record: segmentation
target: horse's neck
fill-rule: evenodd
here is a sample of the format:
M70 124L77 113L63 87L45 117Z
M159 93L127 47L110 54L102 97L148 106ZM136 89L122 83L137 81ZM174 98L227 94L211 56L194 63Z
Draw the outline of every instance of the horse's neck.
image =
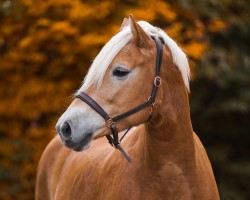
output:
M195 155L193 132L190 117L189 105L188 98L184 84L179 84L178 81L182 81L180 76L176 73L176 69L174 67L174 72L170 72L171 69L168 68L168 74L164 79L168 81L163 84L164 91L168 91L162 94L163 98L160 103L156 102L157 116L151 121L145 125L144 130L144 134L141 134L141 138L142 142L145 147L145 162L153 167L156 167L166 163L172 162L185 168L193 167L194 163Z

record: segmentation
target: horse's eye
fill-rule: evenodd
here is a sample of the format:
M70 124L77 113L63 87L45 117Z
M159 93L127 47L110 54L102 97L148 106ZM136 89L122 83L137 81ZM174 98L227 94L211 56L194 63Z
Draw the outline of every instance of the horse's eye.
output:
M119 67L118 67L114 69L113 72L113 76L115 76L121 78L122 78L128 75L130 71L129 71L126 69Z

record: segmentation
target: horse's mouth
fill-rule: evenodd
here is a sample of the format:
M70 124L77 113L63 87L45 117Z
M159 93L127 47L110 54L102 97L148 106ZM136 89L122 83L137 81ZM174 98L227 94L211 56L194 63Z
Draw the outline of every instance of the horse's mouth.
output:
M80 142L76 144L72 144L72 143L65 146L67 146L75 151L79 151L78 152L86 149L89 148L90 141L92 140L93 134L94 133L88 133Z

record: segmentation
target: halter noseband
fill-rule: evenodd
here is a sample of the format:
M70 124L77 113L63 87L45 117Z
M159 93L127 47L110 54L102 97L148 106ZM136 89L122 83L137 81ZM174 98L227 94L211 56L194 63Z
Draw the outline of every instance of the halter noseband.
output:
M106 136L110 144L119 150L125 157L130 163L131 159L130 158L121 147L116 126L116 122L117 122L144 109L144 108L148 107L152 108L150 110L149 120L152 118L153 114L153 109L155 102L157 91L161 84L160 72L162 60L163 49L161 40L156 36L151 36L154 41L155 41L157 50L156 55L156 65L155 76L152 89L151 94L145 103L141 104L138 106L126 112L114 117L110 117L99 104L95 101L87 94L83 92L79 92L75 97L80 99L90 106L90 107L103 117L106 122L107 125L111 130L113 137L110 135Z

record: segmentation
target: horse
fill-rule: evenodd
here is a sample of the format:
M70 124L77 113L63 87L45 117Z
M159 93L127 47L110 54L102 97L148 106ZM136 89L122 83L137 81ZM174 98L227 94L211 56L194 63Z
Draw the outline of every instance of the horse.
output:
M162 30L144 21L136 22L131 14L128 19L124 19L119 32L110 39L94 60L81 86L70 105L57 122L56 129L58 133L45 149L38 166L35 196L36 200L141 200L216 200L220 198L211 165L206 152L198 137L193 131L190 116L190 110L188 97L189 93L189 75L190 71L187 56L176 43ZM120 137L122 133L132 127L121 141Z

